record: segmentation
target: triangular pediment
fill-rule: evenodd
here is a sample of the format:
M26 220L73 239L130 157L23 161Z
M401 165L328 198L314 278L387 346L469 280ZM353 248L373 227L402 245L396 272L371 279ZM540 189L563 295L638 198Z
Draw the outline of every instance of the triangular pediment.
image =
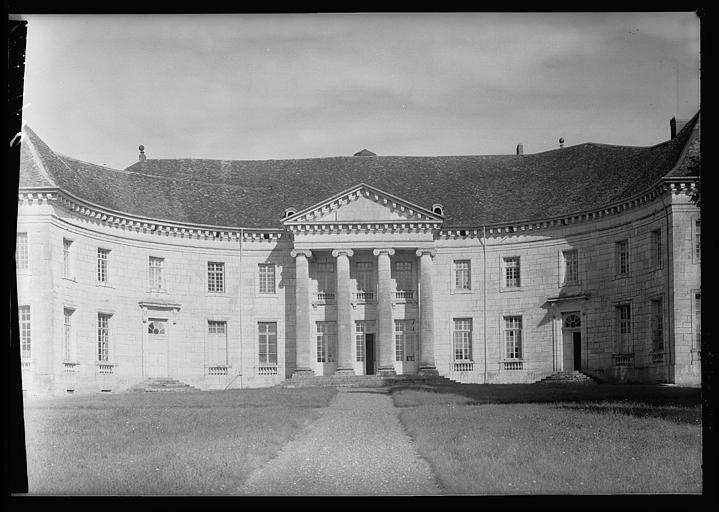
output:
M424 208L365 184L360 184L315 205L299 212L284 220L286 225L312 223L441 223L444 218Z

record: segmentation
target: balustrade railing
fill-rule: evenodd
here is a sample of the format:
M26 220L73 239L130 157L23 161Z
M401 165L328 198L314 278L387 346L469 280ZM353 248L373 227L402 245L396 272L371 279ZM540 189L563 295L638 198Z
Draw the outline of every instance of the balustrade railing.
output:
M633 362L633 354L613 354L614 362L614 367L631 367Z
M518 360L512 361L513 360L509 360L507 361L503 361L503 369L506 370L510 371L523 370L523 361Z
M410 300L414 298L414 290L401 290L395 292L395 299L402 300Z
M651 354L651 358L652 364L660 364L664 362L664 353L662 352L652 352Z
M80 364L76 362L63 362L63 371L67 373L73 373L76 371L76 367Z
M114 366L116 365L109 363L98 363L97 366L97 373L105 375L114 374Z
M456 361L453 363L453 367L454 371L465 372L473 371L473 367L474 363L471 361Z
M208 375L213 376L224 376L228 375L228 367L224 365L216 365L212 366L207 366L207 371Z
M277 375L278 373L278 367L274 365L268 365L266 366L258 366L257 369L257 374L261 376Z
M375 301L375 293L371 291L359 291L354 294L354 299L359 302L371 302Z
M335 300L335 293L333 292L319 292L315 294L315 300L319 302L330 302Z

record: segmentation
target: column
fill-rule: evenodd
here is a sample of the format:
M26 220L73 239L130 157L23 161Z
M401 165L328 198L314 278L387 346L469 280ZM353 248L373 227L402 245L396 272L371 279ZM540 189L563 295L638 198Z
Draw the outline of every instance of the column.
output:
M396 374L394 367L393 333L391 275L391 269L390 256L395 254L394 249L388 249L374 249L373 254L378 257L378 301L377 305L378 323L378 339L379 359L378 374L386 376L391 376Z
M309 283L309 264L308 260L312 254L310 250L292 250L291 255L295 260L295 298L296 318L295 331L296 367L293 375L310 375L314 373L311 367L311 357L314 352L313 348L311 331Z
M350 267L349 258L354 255L351 249L332 250L332 256L336 258L336 297L337 319L337 368L334 374L343 375L354 375L354 371L352 361L352 340L350 280Z
M419 292L420 320L420 358L419 373L427 375L439 375L435 365L434 352L434 323L433 286L433 263L432 259L437 252L433 249L419 249L415 252L420 259L420 288Z

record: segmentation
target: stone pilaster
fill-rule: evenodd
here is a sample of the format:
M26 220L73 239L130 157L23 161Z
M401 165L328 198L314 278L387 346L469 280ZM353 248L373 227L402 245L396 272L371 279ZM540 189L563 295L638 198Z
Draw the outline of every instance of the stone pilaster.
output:
M393 324L392 312L391 267L390 256L394 255L394 249L383 249L374 249L373 254L378 257L378 302L377 306L378 322L378 336L379 360L378 373L381 375L395 375L394 363Z
M332 250L332 256L336 258L336 280L337 334L337 365L336 374L353 375L354 371L352 363L352 340L350 280L350 267L349 258L353 256L353 251L349 249Z
M313 350L311 331L309 280L309 259L312 254L310 250L292 250L291 255L295 260L295 298L296 318L295 331L296 367L293 374L299 376L310 375L314 373L311 367L311 357Z
M434 327L433 278L434 270L432 258L436 255L436 251L432 249L419 249L415 252L420 259L420 295L419 299L420 305L420 338L421 342L420 349L420 357L419 374L425 374L438 375L435 363L434 354Z

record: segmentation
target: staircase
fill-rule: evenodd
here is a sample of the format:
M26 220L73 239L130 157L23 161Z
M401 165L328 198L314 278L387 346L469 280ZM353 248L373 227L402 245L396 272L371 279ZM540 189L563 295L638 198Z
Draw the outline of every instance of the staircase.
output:
M137 392L171 392L197 390L198 389L174 379L164 378L151 378L134 385L128 391Z
M277 387L287 388L304 387L344 387L381 388L399 385L434 385L451 384L454 382L442 376L407 375L388 376L372 375L343 375L321 376L299 376L295 375L290 379L284 381L278 384Z
M596 384L597 382L595 379L584 373L574 370L576 371L563 371L555 373L536 382L539 383L547 383L552 384L557 383L580 384Z

